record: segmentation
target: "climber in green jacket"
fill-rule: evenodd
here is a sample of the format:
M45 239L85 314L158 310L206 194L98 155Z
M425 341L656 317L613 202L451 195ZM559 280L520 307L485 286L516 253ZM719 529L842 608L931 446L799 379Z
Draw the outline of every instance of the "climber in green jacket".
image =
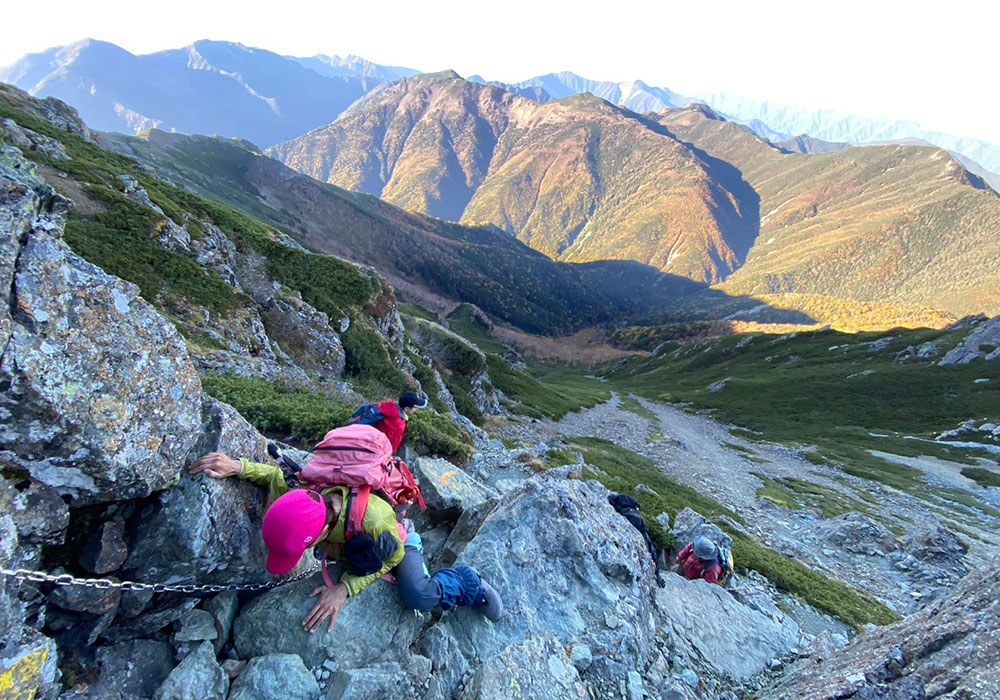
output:
M188 470L192 474L203 473L212 478L221 479L234 476L268 488L270 505L263 521L263 536L269 552L267 570L274 575L284 574L296 566L306 550L315 546L323 551L323 573L326 584L313 590L310 597L321 596L302 624L309 632L316 631L328 618L331 631L338 615L349 597L354 597L371 584L391 572L396 580L402 602L409 609L429 611L435 607L447 610L457 605L477 606L491 621L499 620L503 607L499 594L470 567L464 566L440 570L430 575L425 563L419 534L408 529L404 546L393 508L377 495L370 496L361 529L374 540L382 565L381 569L369 575L356 575L347 571L335 585L326 572L325 557L343 546L347 540L345 531L347 518L341 516L350 491L347 486L333 486L319 493L305 489L293 489L287 485L284 474L278 467L230 458L220 453L211 453L195 461Z

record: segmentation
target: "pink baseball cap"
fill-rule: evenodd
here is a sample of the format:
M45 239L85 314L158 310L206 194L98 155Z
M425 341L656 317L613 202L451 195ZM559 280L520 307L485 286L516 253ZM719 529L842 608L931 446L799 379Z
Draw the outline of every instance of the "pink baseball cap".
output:
M273 575L282 575L294 568L301 558L305 550L314 544L326 522L326 507L321 495L313 491L302 489L297 489L283 495L273 502L263 518L262 535L269 552L267 562L267 571Z

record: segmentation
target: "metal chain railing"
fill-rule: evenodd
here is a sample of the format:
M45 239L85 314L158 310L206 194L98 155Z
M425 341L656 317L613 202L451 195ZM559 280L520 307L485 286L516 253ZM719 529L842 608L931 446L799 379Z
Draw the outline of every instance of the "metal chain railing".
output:
M74 585L98 589L120 589L124 591L150 591L154 593L184 593L188 594L215 593L230 591L262 591L303 579L315 572L319 567L314 567L292 577L265 583L223 585L219 584L179 584L145 583L129 581L116 581L104 578L80 578L67 574L56 575L43 572L24 569L13 570L0 568L0 575L17 580L38 583L51 583L58 586Z

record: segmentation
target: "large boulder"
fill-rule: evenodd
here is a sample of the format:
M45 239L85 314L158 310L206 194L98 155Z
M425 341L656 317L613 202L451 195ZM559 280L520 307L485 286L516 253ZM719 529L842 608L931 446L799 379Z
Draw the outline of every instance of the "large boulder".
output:
M141 298L136 287L108 274L74 254L59 237L61 222L58 212L59 200L5 149L0 162L0 211L0 281L7 295L5 308L15 310L0 330L6 343L0 363L0 417L0 457L30 473L32 477L83 504L144 496L173 482L197 432L200 421L200 384L177 329Z
M154 695L152 700L226 700L229 689L229 677L216 660L213 644L205 641L194 652L185 657L177 667L173 669Z
M832 519L818 523L813 531L829 545L838 547L848 552L870 556L884 555L893 552L899 547L899 543L894 535L882 524L863 514L855 512L850 512Z
M959 698L966 700L994 700L1000 687L1000 616L996 613L1000 594L1000 559L994 559L990 564L964 578L947 596L895 625L868 630L853 643L819 662L815 658L799 662L789 675L759 697L768 700L900 699Z
M298 654L310 669L319 669L328 659L334 666L333 671L365 667L383 659L388 660L400 657L416 639L421 625L421 616L403 608L395 587L383 581L376 581L360 594L348 600L338 617L334 629L330 632L326 624L312 634L304 630L302 622L318 599L309 596L315 588L323 586L323 579L317 575L269 591L256 598L241 610L234 624L234 640L237 653L244 659L271 653Z
M596 482L570 481L557 474L544 474L525 483L521 489L511 492L483 523L475 539L463 550L457 563L471 565L499 591L505 603L504 618L493 624L477 610L461 607L439 624L447 627L471 665L477 666L533 639L557 641L561 645L586 644L594 653L630 669L645 668L655 643L656 623L652 591L655 584L653 564L636 529L620 527L619 518L607 501L608 491ZM550 679L553 692L562 693L567 677L557 674ZM510 666L511 678L519 678L520 669ZM516 652L502 658L519 658Z
M461 700L492 700L496 698L545 698L549 700L578 700L586 695L586 689L566 651L555 636L547 635L542 637L526 639L505 649L497 655L485 660L477 670L469 683L457 697ZM513 668L517 669L516 675L511 673Z
M234 682L228 700L272 700L277 697L286 700L319 700L321 691L315 679L305 666L301 658L293 654L273 653L251 659L246 668Z
M717 545L727 547L731 552L733 545L733 540L718 527L693 510L687 507L675 516L673 527L671 531L678 548L682 548L699 536L705 536ZM658 518L665 529L669 529L669 523L665 521L665 513Z
M958 345L947 353L940 362L939 365L967 364L979 359L986 360L992 360L1000 358L1000 315L976 326L972 332Z
M251 483L235 478L216 480L204 475L190 475L185 472L177 485L152 496L133 521L134 539L125 567L127 574L139 581L179 583L235 583L267 581L265 548L260 533L267 495L265 490ZM205 397L200 431L184 464L208 452L219 452L260 462L266 461L267 441L229 405Z
M487 511L495 504L500 494L494 489L483 484L449 461L437 458L420 457L413 464L414 475L418 483L427 506L427 515L432 522L455 521L465 512L480 512Z
M671 631L676 644L693 658L700 658L716 676L724 676L737 681L747 679L765 670L772 659L786 654L796 646L800 636L798 627L787 618L777 620L741 603L722 587L699 580L689 581L678 575L671 573L664 575L665 587L656 589L656 602L661 624Z

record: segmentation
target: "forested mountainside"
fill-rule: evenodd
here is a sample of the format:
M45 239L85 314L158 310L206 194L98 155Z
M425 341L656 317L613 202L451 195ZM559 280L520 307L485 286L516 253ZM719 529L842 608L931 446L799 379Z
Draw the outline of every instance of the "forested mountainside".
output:
M678 297L696 292L700 285L632 261L602 261L584 264L556 263L494 227L458 225L401 210L374 197L349 192L299 174L261 154L245 142L151 131L142 138L102 135L107 145L135 158L162 177L207 197L242 209L286 231L310 249L374 266L409 297L438 308L464 301L474 303L497 318L533 332L566 331L593 324L611 323L671 306Z

